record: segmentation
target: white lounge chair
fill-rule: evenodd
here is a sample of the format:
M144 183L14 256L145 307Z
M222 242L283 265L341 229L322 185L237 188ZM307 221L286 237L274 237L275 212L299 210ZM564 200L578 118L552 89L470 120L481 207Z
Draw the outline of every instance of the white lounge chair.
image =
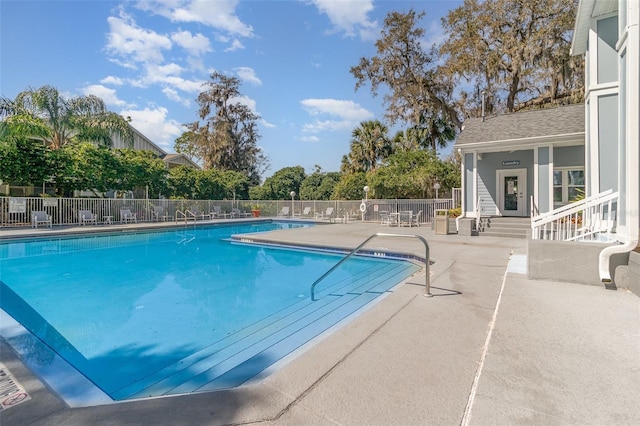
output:
M251 212L246 212L242 211L238 208L233 208L231 212L231 217L234 218L245 218L250 217L252 216Z
M38 228L38 225L48 225L51 229L52 225L52 220L50 215L49 215L44 211L32 211L31 218L32 227Z
M294 215L294 216L304 218L309 218L311 215L311 208L310 206L306 206L301 213L295 214Z
M216 218L227 218L233 215L231 215L222 211L221 206L217 205L214 206L214 210L211 214L211 217L215 219Z
M96 215L94 214L89 210L79 210L78 212L78 216L80 225L84 225L88 223L92 223L97 225L97 221L98 219Z
M322 219L331 221L332 219L333 214L334 210L334 207L329 207L324 211L326 212L321 212L316 214L316 219Z
M411 223L412 227L414 225L419 227L420 225L420 217L422 214L422 210L419 210L417 214L413 215L412 214Z
M137 219L136 214L131 212L130 209L120 209L120 219L121 223L127 223L132 221L137 224Z
M170 215L167 214L162 206L153 206L152 217L157 221L166 221L170 219L173 220L174 216Z
M288 206L284 206L278 214L279 217L285 217L289 216L289 213L290 209Z
M194 207L186 211L191 213L193 216L195 220L200 219L204 219L206 218L210 220L213 218L212 214L208 213L202 213L199 209L198 207Z
M391 226L392 223L390 213L387 211L380 211L379 216L380 214L381 224L382 225Z

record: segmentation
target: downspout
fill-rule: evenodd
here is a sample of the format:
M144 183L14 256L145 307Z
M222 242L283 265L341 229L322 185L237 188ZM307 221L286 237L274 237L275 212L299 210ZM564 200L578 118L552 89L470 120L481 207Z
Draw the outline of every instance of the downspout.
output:
M621 245L610 246L601 251L599 257L599 275L602 283L611 283L612 281L610 270L610 260L613 255L630 252L637 247L639 242L638 231L638 214L631 214L631 219L635 218L635 225L632 226L631 237L627 242Z

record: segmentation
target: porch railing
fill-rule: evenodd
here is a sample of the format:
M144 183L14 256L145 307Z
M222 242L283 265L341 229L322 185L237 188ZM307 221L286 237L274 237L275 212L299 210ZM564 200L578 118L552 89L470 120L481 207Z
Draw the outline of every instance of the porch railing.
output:
M616 223L619 193L609 190L545 213L532 217L531 221L532 233L532 239L571 241L612 241Z

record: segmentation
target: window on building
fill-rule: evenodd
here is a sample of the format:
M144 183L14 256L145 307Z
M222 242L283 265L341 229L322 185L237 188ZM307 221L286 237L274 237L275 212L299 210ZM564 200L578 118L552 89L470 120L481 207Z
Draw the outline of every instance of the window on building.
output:
M585 194L585 188L584 169L570 168L564 169L554 169L553 175L554 193L554 206L558 207L583 198Z

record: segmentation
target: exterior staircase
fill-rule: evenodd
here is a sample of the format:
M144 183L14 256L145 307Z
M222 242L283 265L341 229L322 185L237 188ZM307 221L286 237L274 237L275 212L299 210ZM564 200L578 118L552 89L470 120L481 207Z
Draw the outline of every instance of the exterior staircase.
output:
M529 231L531 228L531 219L528 217L512 217L493 216L489 217L481 217L477 231L479 236L484 236L516 238L526 239Z

